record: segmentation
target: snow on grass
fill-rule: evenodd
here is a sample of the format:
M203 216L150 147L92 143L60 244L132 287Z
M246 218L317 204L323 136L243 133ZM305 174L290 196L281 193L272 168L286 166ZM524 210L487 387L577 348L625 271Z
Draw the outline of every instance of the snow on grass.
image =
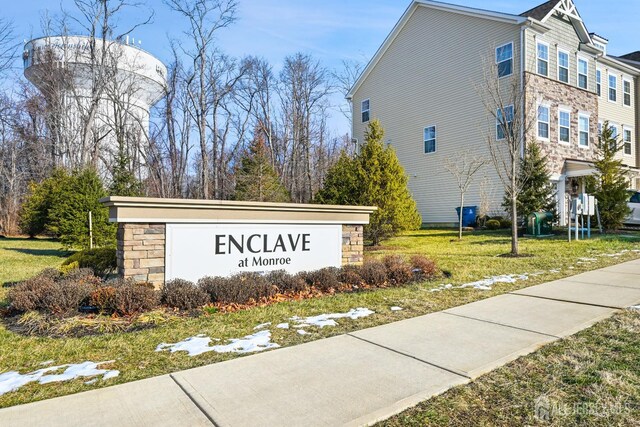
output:
M639 310L640 312L640 305L638 305L630 307L630 309L635 310Z
M389 308L391 309L389 310L394 311L400 311L404 309L402 307L394 306L393 306Z
M352 309L348 312L344 313L338 313L324 314L302 318L295 316L290 319L298 324L293 327L299 327L316 326L322 328L326 326L336 326L337 322L333 319L348 318L354 320L365 317L367 317L375 313L375 312L366 308L355 308L357 309Z
M267 322L258 325L253 328L255 330L264 329L266 327L271 325L271 322Z
M310 334L306 331L301 329L299 329L298 328L297 333L301 335L305 335Z
M289 323L284 322L286 323L281 323L277 325L276 324L276 328L283 329L289 329Z
M525 273L523 274L511 274L489 277L479 281L471 282L456 286L449 284L444 284L436 288L429 290L432 292L440 292L444 290L472 288L479 290L491 290L493 286L498 283L514 283L520 280L529 280L529 273Z
M180 351L186 351L190 357L213 351L219 353L247 353L256 352L279 347L279 345L271 342L271 332L268 330L263 330L239 339L230 339L230 344L210 346L211 338L201 335L191 337L177 343L162 343L157 346L156 351L158 352L166 350L172 353Z
M21 387L32 382L37 382L40 384L46 384L56 382L69 381L78 378L96 377L101 376L103 380L117 377L121 373L117 370L98 369L98 365L112 363L115 361L95 362L86 361L78 364L68 364L56 366L52 366L34 371L26 374L21 374L16 371L12 371L0 374L0 396L6 393L17 390ZM48 361L41 364L49 364L53 361ZM60 372L63 368L65 370Z

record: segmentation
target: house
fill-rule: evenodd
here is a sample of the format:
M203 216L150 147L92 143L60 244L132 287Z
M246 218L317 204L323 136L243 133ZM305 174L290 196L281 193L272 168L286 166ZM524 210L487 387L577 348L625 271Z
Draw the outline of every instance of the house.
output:
M637 137L640 123L637 86L640 73L640 52L618 57L607 54L608 39L589 32L572 0L551 0L519 15L484 10L427 0L414 0L405 12L347 95L353 106L352 135L361 142L369 120L379 119L385 129L385 141L393 146L409 177L409 184L425 224L450 224L455 222L459 193L451 175L442 167L447 158L454 158L463 150L485 157L489 155L487 136L499 138L500 128L483 103L480 91L488 76L487 69L493 68L505 87L512 81L521 86L523 116L534 122L524 141L537 140L547 158L553 182L557 189L560 223L566 223L568 196L584 191L585 177L593 173L594 150L602 123L608 120L625 144L620 156L630 171L630 188L637 188L638 182L635 173L640 163L640 153ZM488 165L467 192L465 205L479 205L482 198L489 201L493 212L500 212L504 191L494 167Z

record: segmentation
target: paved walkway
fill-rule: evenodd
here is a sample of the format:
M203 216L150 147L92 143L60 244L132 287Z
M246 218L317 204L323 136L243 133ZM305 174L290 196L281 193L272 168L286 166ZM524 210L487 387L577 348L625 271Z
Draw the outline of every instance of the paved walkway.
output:
M220 426L311 426L366 425L390 416L457 385L462 384L553 341L580 331L624 308L640 303L640 259L631 262L528 288L444 311L360 331L163 376L0 410L0 426L155 426L160 425L183 426L215 425Z

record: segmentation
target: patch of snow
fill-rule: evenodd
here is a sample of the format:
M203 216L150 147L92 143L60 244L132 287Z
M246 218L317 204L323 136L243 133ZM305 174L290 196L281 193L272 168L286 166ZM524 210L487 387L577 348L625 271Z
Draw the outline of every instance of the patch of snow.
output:
M524 274L513 274L494 276L485 279L456 286L449 284L444 284L436 288L429 290L432 292L438 292L451 289L460 289L471 288L479 290L491 290L493 286L498 283L514 283L520 280L529 280L529 273Z
M586 262L594 262L599 261L595 258L590 258L582 257L584 258L579 258L579 261Z
M172 353L179 351L186 351L190 357L213 351L219 353L247 353L256 352L279 347L279 345L271 342L271 334L269 330L263 330L239 339L230 339L230 344L210 346L211 338L201 335L191 337L177 343L162 343L157 346L156 351L168 350Z
M299 330L298 328L297 333L301 335L305 335L310 334L304 330L300 329Z
M562 271L559 269L553 269L549 270L549 273L559 273Z
M57 382L67 381L83 377L96 377L101 376L105 380L119 376L119 371L113 370L99 369L98 366L103 364L112 363L115 361L95 362L86 361L78 364L68 364L43 368L27 374L20 374L19 372L13 371L0 374L0 396L6 393L17 390L28 383L35 382L42 384ZM64 369L63 373L53 373Z
M602 256L611 257L618 257L622 256L630 251L628 250L621 250L620 252L616 253L602 254Z
M570 266L567 268L572 270L576 268L573 266Z
M271 325L271 322L267 322L258 325L253 328L255 330L263 329L264 328Z
M333 319L348 318L354 320L365 317L367 317L375 313L375 312L366 308L355 308L357 309L352 309L348 312L344 313L338 313L324 314L302 318L295 316L290 319L298 324L293 327L300 327L315 326L319 327L332 326L336 326L337 322Z
M289 329L289 323L284 322L286 323L281 323L277 325L276 324L276 328L283 329Z
M42 362L38 365L42 366L46 366L50 365L54 363L54 360L49 360Z
M389 308L391 309L389 310L394 311L400 311L404 309L402 307L394 306Z
M637 306L631 306L630 309L635 310L639 310L640 312L640 305L635 305Z

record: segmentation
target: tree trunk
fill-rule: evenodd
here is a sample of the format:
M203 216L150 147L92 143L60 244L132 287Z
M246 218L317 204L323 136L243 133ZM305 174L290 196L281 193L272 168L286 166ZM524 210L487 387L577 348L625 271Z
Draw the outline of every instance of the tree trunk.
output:
M459 240L462 240L463 226L463 214L464 198L464 194L465 193L461 192L460 197L460 204L459 223Z
M517 222L517 198L515 192L511 197L512 212L511 216L512 226L512 243L511 254L515 256L519 255L518 231Z

